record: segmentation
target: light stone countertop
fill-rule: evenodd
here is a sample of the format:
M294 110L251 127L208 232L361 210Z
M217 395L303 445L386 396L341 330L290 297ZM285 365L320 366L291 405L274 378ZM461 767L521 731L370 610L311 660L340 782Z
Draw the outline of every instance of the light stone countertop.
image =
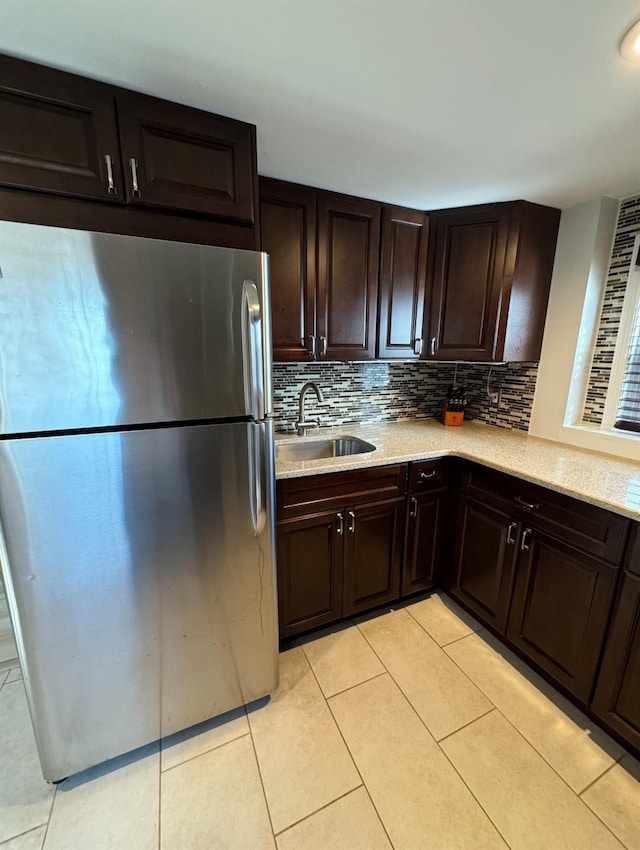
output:
M369 468L396 463L451 456L468 459L605 508L640 521L640 463L572 447L513 431L473 422L465 422L462 427L445 427L434 419L315 429L305 438L290 434L276 434L276 445L344 436L356 436L375 445L376 451L343 457L295 462L276 461L276 480L332 472Z

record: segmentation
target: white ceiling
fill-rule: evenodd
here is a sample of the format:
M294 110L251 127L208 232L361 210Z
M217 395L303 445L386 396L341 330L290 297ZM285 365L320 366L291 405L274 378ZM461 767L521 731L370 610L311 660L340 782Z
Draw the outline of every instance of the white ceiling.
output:
M640 0L283 0L0 0L0 50L255 123L257 127L259 173L420 208L434 208L489 201L521 198L565 207L605 193L622 198L640 190L640 68L623 61L616 50L621 34L640 12Z

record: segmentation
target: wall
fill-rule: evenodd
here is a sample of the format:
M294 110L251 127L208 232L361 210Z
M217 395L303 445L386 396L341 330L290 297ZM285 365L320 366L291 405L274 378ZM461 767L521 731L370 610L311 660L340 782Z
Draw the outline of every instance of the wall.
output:
M603 431L596 426L582 423L584 402L601 304L610 262L619 207L619 200L604 197L583 203L562 212L541 356L529 431L532 435L588 449L637 460L639 451L638 440L623 434Z
M598 425L602 422L607 392L624 298L632 257L632 251L635 237L640 231L640 196L626 200L621 203L607 277L591 367L588 380L582 421Z
M303 384L309 380L316 382L325 394L325 403L320 406L311 394L306 407L307 418L320 418L322 426L339 426L367 422L394 421L420 416L429 418L439 415L442 400L456 373L456 364L407 361L345 362L274 364L273 375L275 421L277 430L293 432L298 416L298 397ZM469 402L466 417L506 428L528 429L536 383L537 363L489 365L482 364L457 364L457 381L467 387ZM501 392L501 400L498 406L490 406L486 395L487 381L490 373L492 390Z

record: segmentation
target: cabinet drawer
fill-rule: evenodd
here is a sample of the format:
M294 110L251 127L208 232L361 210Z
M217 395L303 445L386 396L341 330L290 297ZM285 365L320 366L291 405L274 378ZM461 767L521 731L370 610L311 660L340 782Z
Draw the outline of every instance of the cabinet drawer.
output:
M411 463L409 466L409 492L412 494L418 494L427 490L434 489L446 486L448 478L446 461L439 459Z
M407 468L406 464L392 466L326 474L281 480L276 482L276 499L278 520L323 511L334 510L351 505L385 500L403 496L406 492Z
M523 523L544 531L583 552L617 565L621 562L630 521L607 510L512 476L474 466L465 478L466 488L469 493L492 491L499 494L500 498L511 502L513 516Z

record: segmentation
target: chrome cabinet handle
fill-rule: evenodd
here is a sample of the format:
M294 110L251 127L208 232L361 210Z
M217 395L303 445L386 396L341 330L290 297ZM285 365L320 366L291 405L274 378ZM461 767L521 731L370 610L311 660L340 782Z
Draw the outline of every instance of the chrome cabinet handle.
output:
M106 166L107 176L108 189L108 193L113 195L117 194L113 176L112 157L107 154L104 158Z
M539 508L539 504L535 503L530 503L524 500L520 496L514 497L514 502L518 505L526 510L531 511L537 510Z
M520 547L522 551L529 551L530 547L527 541L532 533L532 528L526 528L523 533Z
M327 353L327 337L325 336L320 336L321 349L320 356L325 357Z
M436 338L435 336L431 338L431 345L430 347L432 356L435 356Z
M514 533L517 528L517 522L513 522L508 526L507 533L507 537L506 542L511 545L515 543Z
M353 511L349 511L348 514L349 521L348 530L351 534L355 532L355 523L356 519L355 514Z
M417 512L418 506L417 500L414 496L410 500L410 517L415 517L417 516Z
M140 192L138 180L138 165L137 160L132 156L129 161L131 169L132 177L132 191L135 196L140 197Z
M422 352L423 346L423 342L422 338L416 338L414 342L414 353L419 356Z
M435 478L438 474L438 470L435 469L427 473L421 470L419 477L421 481L427 480Z
M340 512L336 515L338 522L337 534L342 535L344 530L344 519L343 514Z
M312 358L315 359L316 357L316 339L315 335L311 335L309 336L310 348L310 352L309 352Z

